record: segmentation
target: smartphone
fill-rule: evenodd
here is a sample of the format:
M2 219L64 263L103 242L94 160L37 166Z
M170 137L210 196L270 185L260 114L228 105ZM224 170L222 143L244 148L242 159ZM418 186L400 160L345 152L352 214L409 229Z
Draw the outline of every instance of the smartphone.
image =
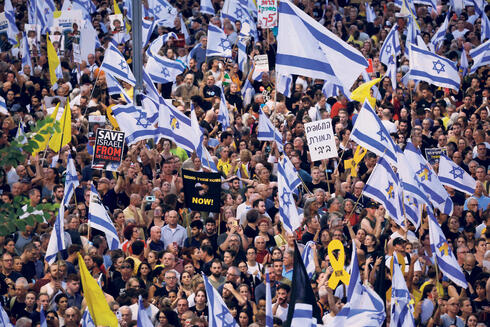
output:
M233 226L238 226L238 222L236 220L234 221L233 222Z
M172 175L177 175L178 173L178 171L177 170L173 170L172 173Z
M145 199L146 202L154 202L155 200L155 196L146 196Z

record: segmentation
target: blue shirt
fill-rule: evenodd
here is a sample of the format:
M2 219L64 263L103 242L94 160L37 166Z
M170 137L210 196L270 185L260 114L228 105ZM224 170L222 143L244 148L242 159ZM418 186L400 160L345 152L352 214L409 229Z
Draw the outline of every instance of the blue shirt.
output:
M161 228L161 239L164 243L168 245L174 242L176 242L179 247L183 247L184 243L187 238L187 232L185 228L180 225L177 225L175 229L172 229L168 226L170 225L166 225Z

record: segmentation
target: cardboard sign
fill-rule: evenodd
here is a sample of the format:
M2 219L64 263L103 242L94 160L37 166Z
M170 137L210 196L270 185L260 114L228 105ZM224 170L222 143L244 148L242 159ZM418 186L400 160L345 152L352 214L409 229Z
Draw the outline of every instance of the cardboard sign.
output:
M277 19L278 15L277 11L277 0L257 0L258 14L258 26L264 28L272 28L277 26Z
M124 132L108 130L99 128L96 132L96 137L95 141L93 158L92 165L92 169L116 171L120 165L122 158L125 138L124 136Z
M314 161L338 157L337 149L336 147L332 125L332 120L330 119L323 120L312 122L305 124L305 128L308 146L310 152L311 160Z
M210 212L220 212L221 175L218 173L196 172L182 169L182 174L186 206L192 210Z
M254 65L255 69L253 73L258 74L262 72L268 72L269 70L269 66L268 59L267 55L256 55L254 58Z
M441 154L447 155L447 150L444 146L444 148L426 148L425 151L425 156L427 160L430 164L434 164L439 162L439 157L440 159Z
M73 31L73 24L76 24L79 28L81 25L83 14L81 10L75 9L77 10L61 11L56 11L53 13L54 17L53 22L53 26L59 26L62 30L65 35Z

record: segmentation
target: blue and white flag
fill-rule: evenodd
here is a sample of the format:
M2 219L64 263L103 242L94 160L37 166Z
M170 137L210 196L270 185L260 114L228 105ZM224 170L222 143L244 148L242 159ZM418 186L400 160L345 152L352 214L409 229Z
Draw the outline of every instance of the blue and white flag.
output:
M373 8L367 2L365 3L366 15L366 19L368 23L373 23L376 18L376 14Z
M82 16L84 20L91 20L91 14L95 13L96 9L96 8L92 1L90 0L72 0L72 9L77 10L77 9L82 11Z
M189 31L183 18L182 14L180 13L179 15L181 27L181 32L184 36L184 38L185 44L189 45L191 41L190 34L189 36Z
M142 140L152 139L156 136L157 130L155 126L158 120L158 113L150 114L141 107L137 107L132 103L124 105L117 105L113 107L113 115L117 122L120 128L120 130L125 132L125 140L128 146Z
M138 304L137 323L137 327L152 327L154 326L151 320L151 318L144 307L143 302L141 294L138 299Z
M58 213L53 227L48 245L45 256L45 260L50 264L53 264L56 260L57 254L66 249L64 234L64 211L65 199L63 199L58 210Z
M358 115L351 134L351 139L355 141L359 145L380 156L384 155L385 159L391 164L395 166L397 161L395 144L387 130L367 100L366 99Z
M43 306L41 306L40 315L40 327L47 327L46 314L46 313Z
M404 52L405 56L409 57L409 53L410 45L417 45L418 43L418 37L421 33L415 17L413 15L409 15L407 19L407 30L405 44Z
M347 92L343 86L337 78L334 79L330 79L325 81L323 86L322 88L322 92L327 98L331 97L335 97L342 94L343 95L351 102L350 97L351 93L348 89Z
M401 54L401 49L398 30L398 25L394 23L394 25L389 32L381 48L379 58L383 64L387 65L392 61L389 59L394 59Z
M280 74L278 75L277 88L277 92L278 92L289 98L291 95L292 77L290 74L286 75Z
M155 21L151 20L146 20L148 19L143 18L141 24L142 22L142 48L144 48L149 41L154 30L155 26Z
M419 184L430 200L433 206L437 208L446 215L451 215L453 210L453 203L449 195L441 183L438 177L430 165L421 153L419 149L414 146L412 142L408 141L404 153L406 158L413 168L420 184Z
M266 316L265 327L273 327L273 322L272 303L272 299L270 282L269 273L266 269L265 275L266 281L266 305L265 310Z
M488 17L484 12L481 17L481 42L484 42L485 39L489 39L490 37L490 22Z
M301 226L301 219L298 212L293 195L294 189L291 189L291 187L286 168L286 161L287 156L285 156L278 162L278 185L279 207L280 218L286 230L290 233L294 233L295 230Z
M153 81L147 72L145 68L143 68L143 82L145 89L145 94L154 101L154 102L159 103L160 99L160 95Z
M203 144L203 138L204 136L199 125L195 111L193 105L191 105L191 113L190 117L191 121L191 127L195 134L193 142L195 147L196 155L200 158L202 166L208 169L213 172L219 172L215 163L212 159L210 154L206 147Z
M389 216L400 226L405 226L403 215L403 205L402 190L399 178L393 170L387 160L383 157L380 157L363 190L363 194L375 200L384 206Z
M441 43L444 39L445 38L449 23L449 18L450 12L448 12L445 19L441 25L435 33L430 41L436 51L438 50Z
M218 291L210 283L206 275L202 274L204 281L208 303L208 316L209 326L218 327L239 327Z
M102 202L99 194L96 189L94 185L91 185L90 202L88 216L89 227L102 231L105 234L109 250L114 251L112 250L120 249L121 247L117 231Z
M465 5L468 6L474 6L475 12L478 16L481 16L484 11L485 4L484 0L465 0Z
M9 112L7 108L6 102L4 98L0 96L0 113L5 115L9 115Z
M412 79L422 80L434 85L459 90L461 81L456 66L451 60L420 48L413 44L410 44L410 57L409 61L410 67L410 75Z
M294 312L292 317L290 326L305 326L312 327L316 326L317 319L313 317L313 308L311 304L306 303L302 303L296 302L294 305Z
M282 152L283 150L282 138L282 134L275 128L269 118L265 114L262 109L259 109L259 121L257 131L257 139L261 141L275 141L279 151Z
M7 327L14 327L13 324L11 324L9 317L3 306L4 305L0 305L0 325ZM272 327L272 323L271 326Z
M171 28L175 27L175 20L178 16L178 12L176 8L175 8L166 0L148 0L148 15L155 17L155 20L158 20L158 25L167 27Z
M157 83L165 83L174 82L177 76L183 73L186 68L185 64L178 60L173 60L159 55L153 54L148 57L147 63L145 67L152 80Z
M68 204L74 194L75 190L79 185L79 181L78 176L75 165L75 162L70 153L68 155L67 161L67 165L65 179L64 194L65 204Z
M363 70L368 67L368 63L360 51L351 46L296 6L291 1L281 1L278 6L279 18L277 41L276 70L279 74L296 74L326 80L336 75L345 89L350 89Z
M178 35L173 32L172 32L158 36L154 41L153 40L146 52L147 56L157 55L162 47L163 47L170 38L171 37L175 38L173 39L178 39Z
M83 314L82 319L82 327L96 327L95 323L92 318L88 309L88 307L87 307Z
M135 78L130 68L125 59L119 50L114 44L110 44L104 54L104 59L101 65L100 69L112 75L118 79L122 80L134 86L135 86L136 82Z
M470 73L471 74L475 73L478 68L490 64L490 39L484 43L477 47L469 51L470 56L473 60L473 64L471 68Z
M34 71L30 54L28 40L25 32L23 32L22 52L22 71L27 64L30 68L31 72L30 74L32 75Z
M428 206L427 209L429 225L430 246L433 254L437 259L437 264L444 275L457 285L464 288L467 288L467 282L455 256L452 249L450 248L445 236L434 215L430 206Z
M385 307L383 301L375 291L370 287L363 284L360 277L360 273L355 242L352 240L352 252L350 270L350 280L347 289L347 302L337 314L331 323L334 326L359 326L380 327L383 323L386 317Z
M114 77L109 73L107 73L105 77L106 77L106 81L107 89L109 95L117 95L122 96L126 103L131 103L133 100L129 97L124 89Z
M219 111L217 117L217 121L221 123L222 125L222 131L226 130L227 128L231 126L230 117L224 92L223 88L220 86L221 93Z
M286 182L288 186L288 188L294 192L302 183L302 182L297 171L289 158L290 157L284 156L284 160L282 166L284 170L284 175L286 178Z
M238 51L238 60L239 70L243 72L244 72L247 64L248 58L246 51L247 44L246 43L246 38L242 37L239 36L237 45Z
M313 275L315 272L314 251L315 251L312 247L313 244L316 244L312 241L308 241L305 246L303 252L301 256L307 272L309 278L311 279Z
M442 184L448 186L452 188L468 194L472 196L475 193L476 183L475 179L453 161L443 154L442 153L439 162L439 172L438 176Z
M210 0L200 0L200 11L201 13L210 15L214 16L215 14L215 12L212 1Z
M466 51L463 46L460 62L460 70L462 73L463 79L467 74L469 65L466 53Z
M17 35L19 32L18 28L15 22L15 11L12 5L11 0L5 0L4 5L4 9L5 17L8 23L7 32L7 37L10 44L15 45L17 44Z
M223 6L221 13L222 18L224 19L228 18L233 24L237 21L244 21L245 16L249 14L245 11L241 5L240 7L240 1L236 0L225 0Z
M428 6L429 7L433 9L431 10L436 10L437 8L437 0L416 0L412 1L416 4L419 4Z
M214 25L210 24L208 27L208 36L207 34L208 39L206 51L206 57L219 56L219 57L230 58L232 57L232 43L228 40L227 36L222 29Z
M413 315L414 309L411 303L411 295L407 287L403 274L397 261L397 256L393 254L393 263L391 301L391 325L399 327L410 327L415 326L414 316Z

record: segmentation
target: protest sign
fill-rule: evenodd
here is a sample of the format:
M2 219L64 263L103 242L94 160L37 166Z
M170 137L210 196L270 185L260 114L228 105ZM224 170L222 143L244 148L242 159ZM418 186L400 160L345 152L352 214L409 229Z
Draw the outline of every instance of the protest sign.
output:
M94 148L94 152L92 164L92 169L108 170L113 171L117 171L122 159L125 138L124 136L124 132L109 130L98 128L96 132L96 136Z
M218 173L196 172L182 169L182 174L186 206L192 210L210 212L220 212L221 175Z
M321 160L336 157L338 157L338 155L333 132L331 119L322 120L313 122L305 124L305 128L308 146L309 148L311 159L313 161Z
M254 68L255 66L254 73L257 74L263 72L268 72L269 70L269 66L268 59L267 55L256 55L254 58Z
M257 0L258 14L258 26L264 28L272 28L277 26L277 0Z
M425 154L427 161L431 164L438 163L441 154L447 155L447 150L444 146L443 148L426 148L425 150Z

